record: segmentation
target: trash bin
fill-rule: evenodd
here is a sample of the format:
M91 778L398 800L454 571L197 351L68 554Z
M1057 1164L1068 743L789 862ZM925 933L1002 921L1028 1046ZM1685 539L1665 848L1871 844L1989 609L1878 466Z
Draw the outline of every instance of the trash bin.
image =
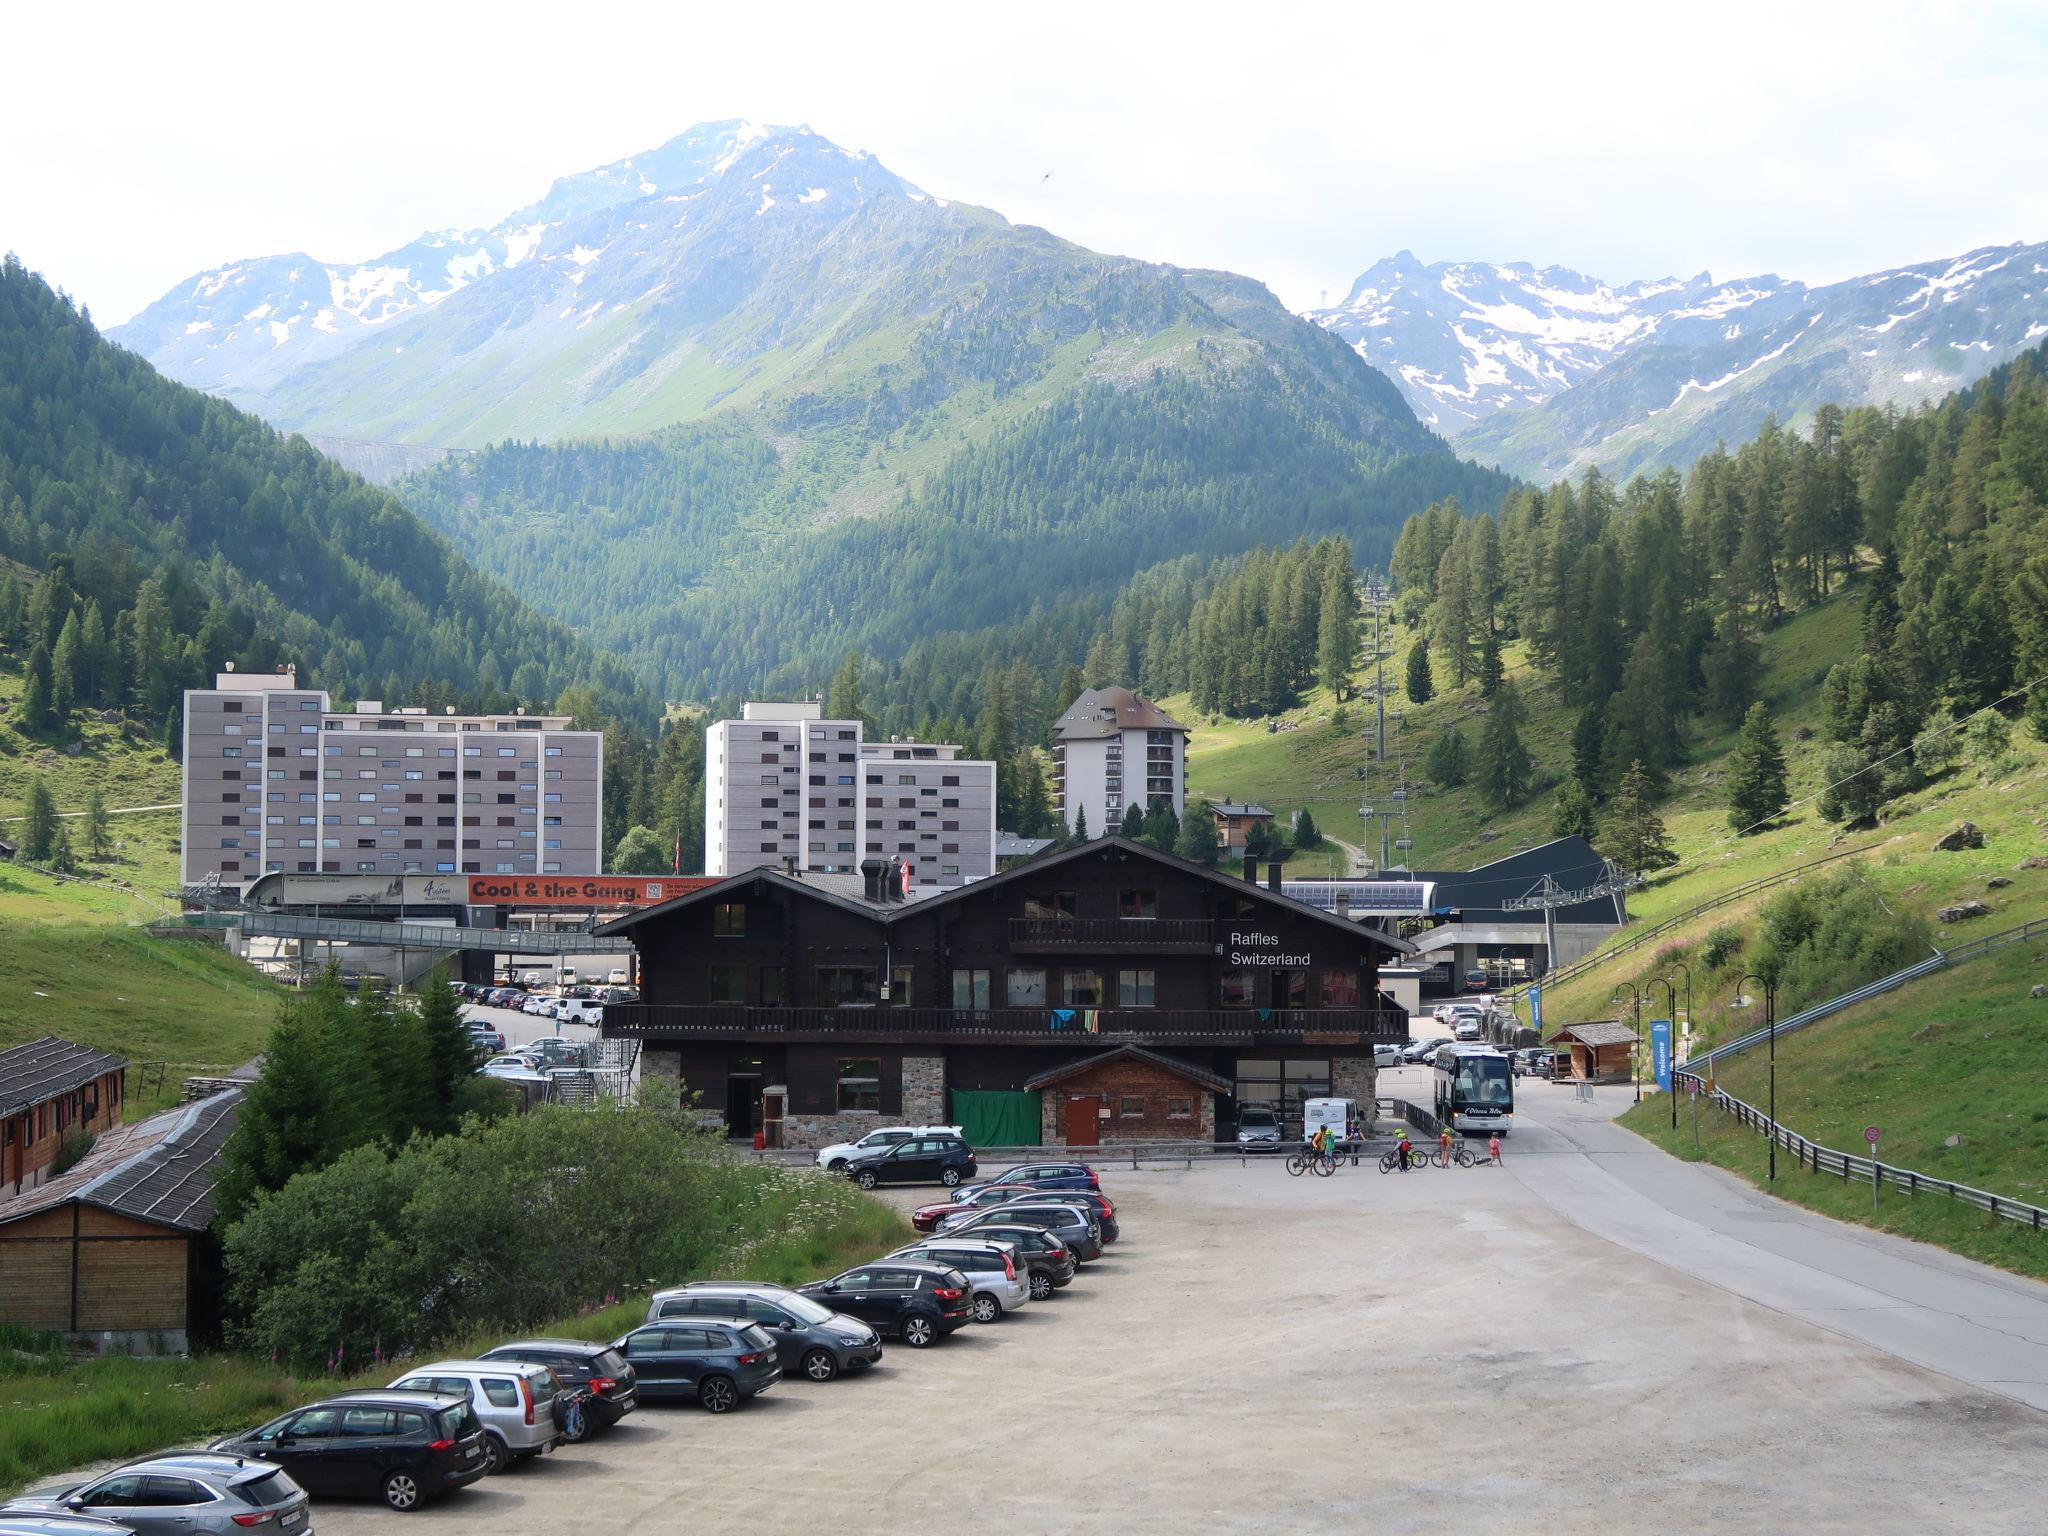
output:
M753 1134L753 1146L756 1151L765 1150L766 1142L765 1130L757 1129Z

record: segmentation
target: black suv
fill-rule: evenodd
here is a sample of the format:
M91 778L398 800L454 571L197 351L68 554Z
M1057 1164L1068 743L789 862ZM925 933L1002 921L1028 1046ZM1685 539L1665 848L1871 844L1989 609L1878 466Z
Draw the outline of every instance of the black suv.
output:
M1091 1208L1056 1202L1058 1196L1048 1196L1044 1202L1017 1202L970 1214L966 1219L943 1229L940 1236L956 1239L979 1240L994 1226L1031 1226L1047 1230L1069 1248L1078 1262L1090 1262L1103 1256L1099 1222L1090 1215Z
M970 1282L957 1268L929 1263L884 1260L851 1269L832 1279L803 1286L799 1292L833 1310L861 1319L882 1333L896 1335L912 1348L926 1348L966 1324L970 1318Z
M936 1182L950 1188L976 1176L977 1162L973 1149L956 1135L922 1136L847 1162L845 1172L864 1190L883 1183Z
M488 1468L482 1424L467 1400L446 1394L386 1389L345 1394L293 1410L252 1431L214 1443L210 1450L274 1463L314 1496L379 1496L394 1510L411 1511L427 1500L481 1479Z
M492 1348L476 1358L536 1363L550 1367L568 1390L581 1393L581 1407L580 1432L571 1427L566 1437L574 1444L612 1426L637 1406L637 1373L611 1344L559 1339L536 1339L512 1342Z

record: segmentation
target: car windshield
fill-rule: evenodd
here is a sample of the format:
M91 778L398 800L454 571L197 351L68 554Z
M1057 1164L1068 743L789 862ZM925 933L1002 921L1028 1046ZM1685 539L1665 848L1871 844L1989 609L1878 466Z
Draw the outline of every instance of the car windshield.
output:
M1505 1058L1496 1056L1482 1057L1467 1056L1458 1060L1453 1086L1453 1094L1460 1102L1482 1105L1506 1105L1512 1102L1512 1090L1509 1083L1509 1065Z
M1260 1108L1246 1108L1240 1112L1240 1124L1246 1126L1271 1126L1277 1123L1276 1117L1271 1110Z
M814 1324L828 1320L834 1315L831 1310L806 1297L793 1295L775 1298L775 1304L792 1315L799 1323Z

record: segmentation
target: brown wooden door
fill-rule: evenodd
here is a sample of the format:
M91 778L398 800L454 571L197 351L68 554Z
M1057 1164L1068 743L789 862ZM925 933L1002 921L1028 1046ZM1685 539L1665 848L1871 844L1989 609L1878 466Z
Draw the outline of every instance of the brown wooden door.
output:
M1095 1096L1069 1096L1066 1106L1066 1143L1070 1146L1096 1146L1099 1141L1099 1104Z

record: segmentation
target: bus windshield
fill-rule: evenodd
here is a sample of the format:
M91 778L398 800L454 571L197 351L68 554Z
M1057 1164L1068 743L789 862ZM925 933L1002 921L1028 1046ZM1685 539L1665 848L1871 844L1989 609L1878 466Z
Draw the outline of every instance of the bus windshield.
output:
M1507 1105L1512 1103L1512 1088L1509 1063L1505 1058L1494 1056L1468 1056L1457 1058L1452 1090L1453 1100L1462 1105Z

